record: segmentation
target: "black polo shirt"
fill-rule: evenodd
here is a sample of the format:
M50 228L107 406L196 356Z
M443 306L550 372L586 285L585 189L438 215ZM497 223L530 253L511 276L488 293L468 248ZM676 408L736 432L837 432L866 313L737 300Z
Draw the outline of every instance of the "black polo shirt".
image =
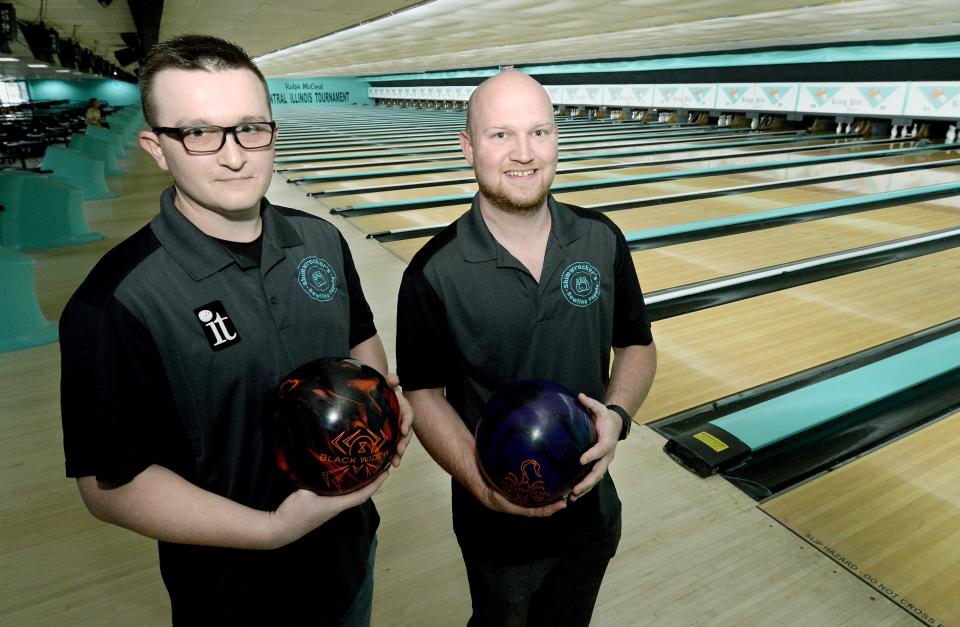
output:
M403 275L398 304L397 360L399 377L405 389L445 388L446 397L472 432L486 401L502 386L519 379L548 379L602 401L609 378L611 346L649 345L652 338L641 291L627 244L620 231L604 214L547 200L552 221L540 282L493 238L482 217L476 196L471 210L432 239L413 259ZM453 487L454 528L463 549L502 561L522 561L558 554L571 544L606 540L612 557L619 534L620 505L610 474L592 491L551 518L532 519L488 511L455 481Z
M67 476L96 476L100 481L123 484L152 464L165 466L199 487L257 509L273 511L294 488L277 470L272 450L262 436L268 400L276 384L292 369L319 356L347 356L351 348L377 333L346 243L334 226L315 216L262 202L263 237L260 264L228 249L196 228L174 206L175 188L163 192L160 214L149 224L104 256L70 300L60 321L62 364L62 413ZM277 551L245 551L160 543L161 569L174 604L174 619L199 618L203 609L214 612L219 623L231 616L248 623L260 617L277 620L277 605L295 609L300 602L315 622L339 618L352 600L362 578L378 516L372 502L341 514L294 544Z

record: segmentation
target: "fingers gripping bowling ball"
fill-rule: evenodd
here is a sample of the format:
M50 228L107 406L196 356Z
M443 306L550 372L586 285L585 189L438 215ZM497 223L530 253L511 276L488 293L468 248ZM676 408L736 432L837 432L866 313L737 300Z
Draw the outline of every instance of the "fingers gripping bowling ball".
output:
M369 484L389 466L400 438L399 405L396 395L378 371L351 358L324 358L304 364L286 376L276 389L269 426L278 466L294 484L322 495L333 496L352 492Z
M512 503L527 507L539 507L564 499L589 472L593 464L581 465L579 460L582 454L597 442L597 431L591 416L571 391L555 383L532 380L513 383L497 392L484 407L475 432L477 456L482 471L489 484Z

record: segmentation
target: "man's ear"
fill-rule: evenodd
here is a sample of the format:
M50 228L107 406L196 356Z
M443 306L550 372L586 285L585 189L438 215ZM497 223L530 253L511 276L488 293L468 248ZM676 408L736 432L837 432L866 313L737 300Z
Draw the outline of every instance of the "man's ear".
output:
M151 131L141 131L139 135L139 141L141 148L151 156L162 170L169 171L169 170L162 147L159 142L159 138L157 134Z
M473 165L473 146L469 134L465 131L461 131L459 134L459 142L465 158L470 165Z

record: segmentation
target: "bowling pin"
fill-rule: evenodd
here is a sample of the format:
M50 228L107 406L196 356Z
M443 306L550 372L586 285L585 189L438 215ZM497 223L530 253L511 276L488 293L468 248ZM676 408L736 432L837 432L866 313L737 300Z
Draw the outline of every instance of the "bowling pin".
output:
M957 137L957 127L954 125L950 125L946 134L946 143L954 143Z
M898 127L896 126L892 126L891 129L890 135L890 139L896 139L898 135Z

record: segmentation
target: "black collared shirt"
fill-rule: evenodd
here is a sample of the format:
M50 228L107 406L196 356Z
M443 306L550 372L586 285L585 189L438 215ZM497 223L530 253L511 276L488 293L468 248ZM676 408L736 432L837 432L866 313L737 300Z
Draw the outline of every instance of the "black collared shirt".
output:
M95 475L101 482L126 483L152 463L164 466L204 489L257 509L272 510L294 489L276 469L273 452L261 434L269 398L278 381L293 368L320 356L347 356L351 348L377 333L347 246L337 229L322 219L262 201L263 238L261 264L235 254L196 228L175 208L173 187L161 196L161 213L148 225L104 256L68 303L60 324L62 363L62 416L68 477ZM274 569L288 569L293 577L308 576L318 591L330 586L329 617L334 620L345 609L364 574L366 558L378 518L372 503L342 514L291 546L276 552L237 551L161 543L161 568L178 616L178 608L193 607L201 593L212 611L242 614L261 610L256 600L281 595L290 603Z
M472 432L486 401L500 388L513 381L532 378L551 380L602 401L609 378L611 346L650 345L652 337L633 263L622 232L603 214L555 202L552 197L547 201L551 215L551 228L539 283L510 253L496 242L483 220L476 197L471 210L431 240L413 259L405 271L399 296L397 346L398 374L405 389L445 388L446 397ZM495 513L482 506L454 482L454 526L462 547L513 561L560 553L564 542L590 541L619 526L619 503L610 475L596 489L552 518L537 520Z

